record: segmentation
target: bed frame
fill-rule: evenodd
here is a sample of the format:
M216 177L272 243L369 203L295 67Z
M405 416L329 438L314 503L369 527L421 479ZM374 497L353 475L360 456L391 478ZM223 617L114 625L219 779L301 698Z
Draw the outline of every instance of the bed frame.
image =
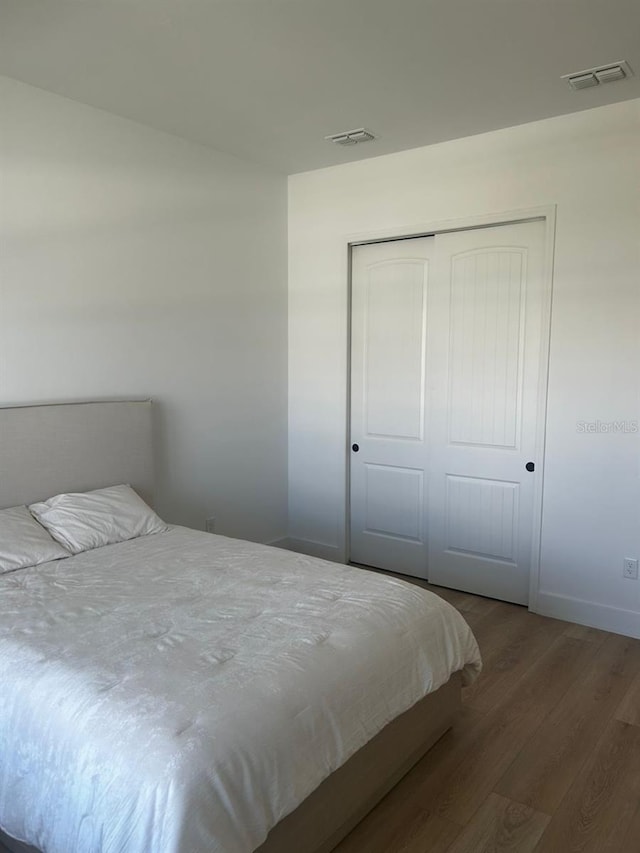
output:
M153 496L153 452L152 407L150 400L124 400L20 406L0 408L0 508L35 502L62 492L88 490L128 482L151 504ZM329 853L411 768L451 726L460 704L461 678L456 672L449 682L398 717L321 784L299 807L276 826L255 853ZM3 845L12 853L39 853L35 849L0 832L0 853Z

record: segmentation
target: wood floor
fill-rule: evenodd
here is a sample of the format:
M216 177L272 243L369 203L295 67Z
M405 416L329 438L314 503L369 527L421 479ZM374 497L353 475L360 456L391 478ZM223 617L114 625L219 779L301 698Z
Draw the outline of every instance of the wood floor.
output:
M475 632L484 660L484 672L475 684L463 691L463 709L455 726L339 846L335 853L527 853L640 853L640 641L535 615L521 607L435 587L428 587L459 609Z

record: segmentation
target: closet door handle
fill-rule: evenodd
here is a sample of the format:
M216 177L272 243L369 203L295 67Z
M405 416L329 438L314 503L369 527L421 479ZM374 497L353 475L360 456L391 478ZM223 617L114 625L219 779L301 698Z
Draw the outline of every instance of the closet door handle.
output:
M356 443L355 442L352 446L352 451L354 452L358 452L359 450L360 449L358 444Z
M535 466L534 462L530 461L526 463L525 468L528 472L532 472L535 470Z

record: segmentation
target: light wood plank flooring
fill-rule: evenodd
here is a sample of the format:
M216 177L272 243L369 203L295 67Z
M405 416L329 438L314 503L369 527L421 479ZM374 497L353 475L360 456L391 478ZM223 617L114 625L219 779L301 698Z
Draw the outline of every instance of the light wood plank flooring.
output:
M339 846L335 853L539 853L640 853L640 641L531 614L525 608L423 584L459 609L474 630L484 659L484 672L474 685L463 691L463 709L455 726Z
M474 630L484 658L484 671L477 683L464 691L463 709L454 727L338 847L336 853L520 853L640 853L640 641L531 614L524 608L423 584L458 608Z

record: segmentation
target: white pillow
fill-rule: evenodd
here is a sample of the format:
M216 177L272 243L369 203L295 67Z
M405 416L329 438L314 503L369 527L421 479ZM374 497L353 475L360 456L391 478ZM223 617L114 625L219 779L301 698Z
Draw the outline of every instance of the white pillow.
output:
M52 536L73 554L150 534L163 532L169 529L129 485L120 485L89 492L61 494L46 501L30 505L29 509L38 521L50 532Z
M50 561L69 557L70 553L58 544L33 517L26 506L17 506L8 509L0 510L0 574Z

